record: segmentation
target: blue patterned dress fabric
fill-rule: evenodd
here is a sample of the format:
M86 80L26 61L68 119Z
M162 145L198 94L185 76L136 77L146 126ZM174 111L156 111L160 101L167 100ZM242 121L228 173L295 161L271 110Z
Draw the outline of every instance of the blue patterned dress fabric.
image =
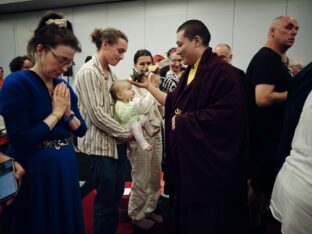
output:
M9 148L7 154L16 159L24 168L26 172L17 198L12 205L5 208L5 223L7 233L42 234L80 234L84 233L83 215L80 192L76 155L73 145L68 143L68 139L73 135L80 137L84 135L87 129L85 123L80 114L77 106L78 98L69 86L71 98L71 109L82 123L76 131L71 131L65 121L60 120L52 130L43 121L52 111L52 100L46 86L37 74L32 71L27 70L11 73L5 80L0 95L0 112L4 117L9 139ZM56 84L66 81L61 78L57 78L52 81Z

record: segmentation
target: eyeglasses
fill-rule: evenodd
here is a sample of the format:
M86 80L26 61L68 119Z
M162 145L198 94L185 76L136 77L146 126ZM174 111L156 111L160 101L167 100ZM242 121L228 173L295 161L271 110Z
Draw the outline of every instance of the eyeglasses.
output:
M50 51L54 57L60 67L61 67L65 66L69 68L70 67L74 66L75 64L73 60L66 61L65 62L63 58L61 58L55 54L52 50L51 48Z
M181 63L182 61L182 59L171 59L170 62L174 63L178 62Z

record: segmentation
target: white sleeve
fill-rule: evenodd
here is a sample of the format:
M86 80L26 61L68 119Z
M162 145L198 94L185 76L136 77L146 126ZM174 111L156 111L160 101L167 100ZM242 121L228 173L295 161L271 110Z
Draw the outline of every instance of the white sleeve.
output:
M134 88L135 94L135 96L133 100L135 107L139 115L144 115L148 114L155 103L157 103L157 102L154 98L147 90L138 88Z

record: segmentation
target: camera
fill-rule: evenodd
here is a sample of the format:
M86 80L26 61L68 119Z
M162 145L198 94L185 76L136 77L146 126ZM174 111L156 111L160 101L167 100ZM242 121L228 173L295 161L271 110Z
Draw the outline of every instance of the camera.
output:
M140 83L144 82L144 76L146 76L149 71L150 70L146 69L141 71L137 71L134 69L133 68L133 73L130 75L133 81L139 82Z

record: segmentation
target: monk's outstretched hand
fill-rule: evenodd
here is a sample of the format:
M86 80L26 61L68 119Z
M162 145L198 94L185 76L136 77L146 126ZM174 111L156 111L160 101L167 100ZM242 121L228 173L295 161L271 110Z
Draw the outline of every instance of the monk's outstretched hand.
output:
M142 82L137 82L132 80L128 80L131 84L135 86L140 88L144 88L147 89L150 84L150 83L149 79L145 76L144 75Z

